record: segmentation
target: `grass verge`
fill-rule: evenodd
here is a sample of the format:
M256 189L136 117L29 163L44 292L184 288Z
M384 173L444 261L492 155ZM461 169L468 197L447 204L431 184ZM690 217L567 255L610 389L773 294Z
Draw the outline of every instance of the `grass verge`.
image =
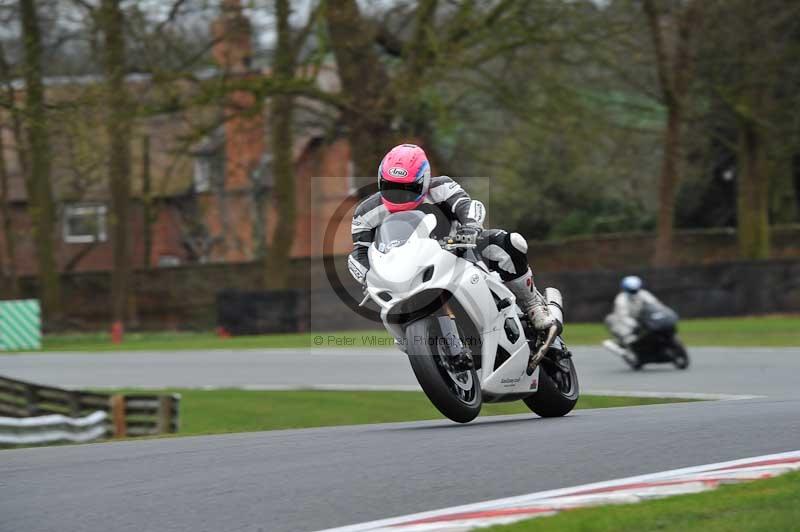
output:
M211 332L163 332L129 333L125 335L125 341L119 345L112 345L110 335L106 333L54 334L45 336L43 350L48 352L69 351L92 352L119 351L187 351L206 349L259 349L282 348L308 349L319 347L333 348L392 347L392 340L384 330L288 334L269 334L257 336L241 336L233 338L221 338ZM800 315L788 316L768 316L737 318L710 318L685 320L680 323L680 336L688 346L773 347L789 347L800 346ZM567 325L563 338L571 345L598 344L608 337L605 325L598 323L576 323Z
M800 521L800 472L784 474L776 478L720 487L716 490L699 494L683 495L628 505L620 505L572 510L553 516L523 521L515 524L487 528L486 532L574 532L625 531L693 532L762 531L766 532L796 530Z
M157 393L181 393L181 427L178 436L260 431L299 428L441 419L441 415L431 404L422 392L358 391L256 391L231 389L213 390L169 389ZM576 408L598 408L632 406L677 402L673 399L658 398L616 397L586 395L580 398ZM481 415L497 415L531 413L521 401L511 403L485 404Z
M210 332L188 333L170 332L130 333L125 336L125 341L119 345L111 344L109 335L105 333L50 335L45 336L43 350L51 352L66 351L95 352L104 351L235 349L342 347L392 347L392 341L384 330L325 333L282 334L221 338ZM683 320L680 325L680 336L688 346L778 347L783 346L800 346L800 315L788 316L777 316ZM597 344L609 336L603 324L595 323L567 324L564 339L571 345Z

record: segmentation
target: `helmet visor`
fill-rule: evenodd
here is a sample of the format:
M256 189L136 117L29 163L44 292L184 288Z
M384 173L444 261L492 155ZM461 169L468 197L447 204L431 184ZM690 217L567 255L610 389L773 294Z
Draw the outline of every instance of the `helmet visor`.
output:
M421 179L411 183L399 183L381 179L379 187L382 197L391 203L398 204L413 202L418 200L422 194L423 186L423 180Z

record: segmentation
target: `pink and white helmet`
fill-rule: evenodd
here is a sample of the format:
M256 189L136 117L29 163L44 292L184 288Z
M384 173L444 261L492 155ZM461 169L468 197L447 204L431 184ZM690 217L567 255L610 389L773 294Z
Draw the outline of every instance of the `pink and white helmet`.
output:
M396 212L414 209L422 203L429 188L431 174L430 166L425 153L420 147L412 144L401 144L391 149L385 156L379 165L378 178L382 202L390 212Z

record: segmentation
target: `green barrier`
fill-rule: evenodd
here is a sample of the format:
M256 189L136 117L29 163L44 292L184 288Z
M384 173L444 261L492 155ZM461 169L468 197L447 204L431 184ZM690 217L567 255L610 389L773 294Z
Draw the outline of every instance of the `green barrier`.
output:
M31 299L27 300L0 301L0 351L41 349L41 312L38 300Z

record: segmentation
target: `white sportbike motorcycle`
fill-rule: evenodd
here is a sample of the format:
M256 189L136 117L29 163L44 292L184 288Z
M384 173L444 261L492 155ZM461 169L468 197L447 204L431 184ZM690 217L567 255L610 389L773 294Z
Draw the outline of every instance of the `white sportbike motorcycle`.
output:
M429 399L440 412L453 421L464 423L471 421L479 414L483 402L523 401L534 412L543 417L564 416L572 410L579 397L579 384L571 354L559 335L563 325L563 311L560 291L552 288L545 289L544 296L558 324L547 331L535 331L516 304L514 294L505 287L498 274L490 271L474 252L475 243L459 241L455 236L436 241L431 235L436 226L436 216L418 211L407 211L389 215L379 227L369 253L370 268L366 280L366 293L362 306L372 299L380 308L382 321L400 349L406 352L418 382Z

